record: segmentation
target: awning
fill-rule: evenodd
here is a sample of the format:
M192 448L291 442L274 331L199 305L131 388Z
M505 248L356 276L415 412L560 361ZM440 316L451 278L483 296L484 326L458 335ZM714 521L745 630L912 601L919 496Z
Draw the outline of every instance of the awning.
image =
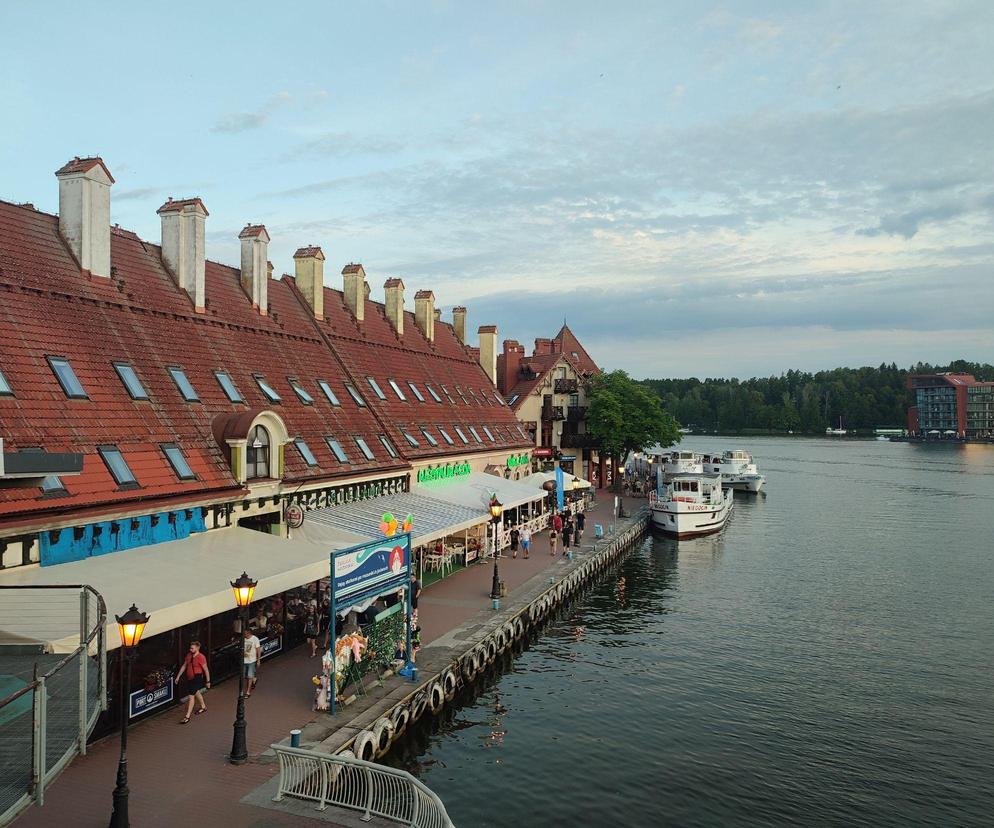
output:
M124 613L132 603L151 616L144 638L235 608L230 582L244 571L259 582L254 596L260 599L330 576L329 552L352 546L366 539L344 531L327 529L320 544L311 543L296 531L292 540L236 526L195 534L185 539L136 548L49 567L15 568L0 572L1 584L89 584L103 596L107 607L107 650L118 648L120 642L114 615ZM78 628L66 630L65 636L46 641L52 652L71 652L78 644Z
M488 503L495 492L504 509L513 508L528 502L541 499L544 495L528 482L532 475L521 480L509 480L495 475L479 472L473 472L460 478L432 483L419 484L417 490L433 498L464 506L479 514L481 522L489 519Z
M308 538L319 539L324 528L350 532L365 540L382 537L379 525L384 512L391 512L400 523L410 513L413 517L413 546L419 546L484 522L490 518L484 510L472 509L418 491L383 496L373 499L307 511L304 529Z

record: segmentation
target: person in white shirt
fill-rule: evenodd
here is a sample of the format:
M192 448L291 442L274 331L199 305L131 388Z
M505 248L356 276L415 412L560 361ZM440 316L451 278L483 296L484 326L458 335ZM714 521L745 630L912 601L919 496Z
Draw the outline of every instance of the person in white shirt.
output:
M526 527L521 530L520 538L523 551L523 556L525 559L529 558L530 545L531 539L531 533L530 528Z
M243 667L248 683L245 694L246 699L250 696L257 682L259 664L261 660L261 643L259 638L255 636L251 630L246 628L243 635Z

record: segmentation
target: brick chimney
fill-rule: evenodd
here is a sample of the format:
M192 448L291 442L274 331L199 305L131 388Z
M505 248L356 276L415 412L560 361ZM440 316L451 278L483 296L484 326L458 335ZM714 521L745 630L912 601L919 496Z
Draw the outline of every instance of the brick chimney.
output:
M324 279L323 269L325 258L320 246L311 246L298 249L293 256L295 265L295 280L297 287L306 300L316 319L323 319Z
M551 354L554 353L553 346L553 340L548 338L536 338L535 342L533 355Z
M496 369L497 327L493 325L479 326L479 361L492 384L496 385Z
M204 313L206 304L205 293L205 220L209 214L201 199L195 198L176 200L170 198L157 211L161 221L161 253L164 264L179 286L188 293L197 313Z
M261 315L268 315L268 286L269 276L268 245L270 237L264 226L247 224L238 236L241 241L241 269L240 280L243 288L251 299L253 308L258 309Z
M466 321L467 311L465 307L457 306L452 309L453 319L453 328L455 335L459 342L465 345L467 344L466 337Z
M429 342L433 342L435 337L435 325L439 312L434 308L435 299L432 290L419 290L415 295L415 320L418 328Z
M399 337L403 337L404 329L404 284L400 278L389 278L384 282L385 304L385 310L387 318Z
M344 267L342 273L344 280L344 300L347 307L357 321L362 322L364 318L364 311L367 294L367 289L364 270L361 264L351 263Z
M514 340L505 340L503 344L503 353L497 356L498 388L502 394L508 395L517 383L521 362L525 354L525 348Z
M110 187L115 181L100 157L84 158L75 157L55 173L59 181L59 231L75 257L81 269L93 276L109 278L111 274L110 247Z

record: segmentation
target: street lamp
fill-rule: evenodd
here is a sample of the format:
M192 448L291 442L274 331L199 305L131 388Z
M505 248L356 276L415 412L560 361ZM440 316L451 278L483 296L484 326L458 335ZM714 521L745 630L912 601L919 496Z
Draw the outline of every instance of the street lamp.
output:
M233 764L242 764L247 761L248 755L246 737L245 704L244 687L245 679L244 656L243 651L239 657L239 688L235 721L233 725L233 740L229 760ZM242 633L248 627L248 609L258 582L253 580L243 571L242 575L230 584L233 590L240 617ZM244 641L240 646L244 649Z
M145 627L149 620L149 616L140 612L134 604L124 615L115 617L118 624L121 643L120 672L121 710L122 714L120 755L115 788L113 794L113 810L109 828L129 828L128 802L129 798L126 751L127 745L127 727L130 711L128 702L132 668L136 648L139 643Z
M498 525L500 521L503 509L502 505L494 493L489 504L489 510L491 515L494 531L494 567L491 594L490 596L493 601L495 609L499 608L500 590L500 583L498 569L497 551L498 535Z

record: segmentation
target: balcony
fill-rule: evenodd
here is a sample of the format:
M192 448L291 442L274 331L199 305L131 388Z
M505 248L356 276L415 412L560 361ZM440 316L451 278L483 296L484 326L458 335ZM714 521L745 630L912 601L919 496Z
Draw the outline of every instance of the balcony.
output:
M585 419L587 408L586 406L569 406L567 409L567 420L573 422L577 422Z
M543 405L542 414L542 420L564 420L566 415L563 406Z
M566 379L558 378L554 380L554 386L553 391L557 394L571 394L578 393L578 381L575 379Z
M560 441L562 448L597 448L597 443L591 434L562 434Z

